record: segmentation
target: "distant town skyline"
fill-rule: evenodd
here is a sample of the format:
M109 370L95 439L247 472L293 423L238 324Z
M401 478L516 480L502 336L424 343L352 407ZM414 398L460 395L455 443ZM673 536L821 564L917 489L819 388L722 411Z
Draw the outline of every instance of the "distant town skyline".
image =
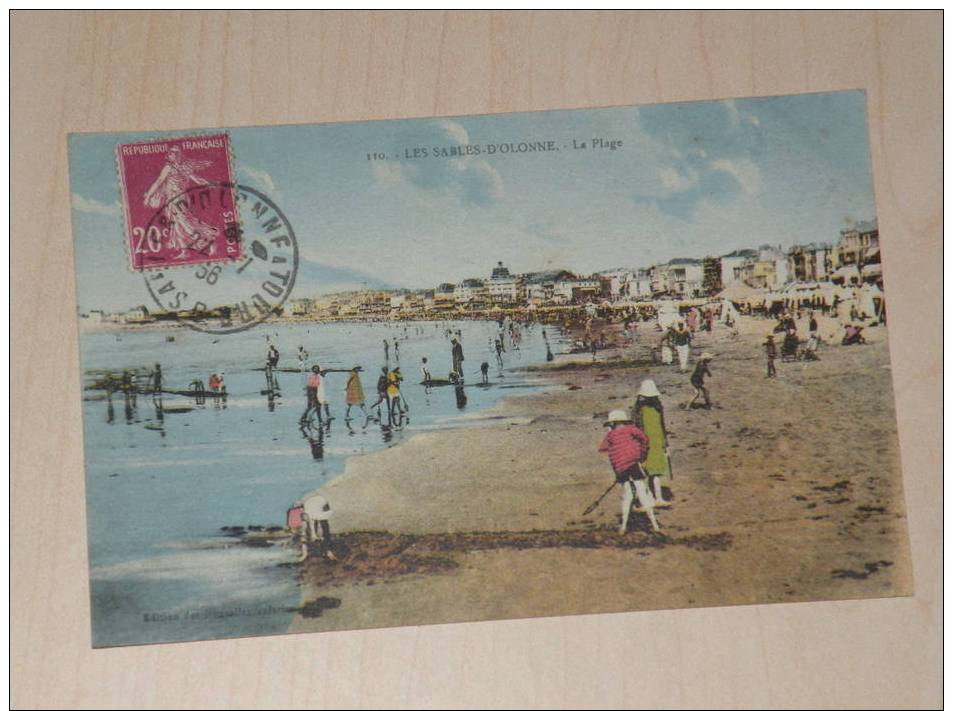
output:
M516 274L562 267L582 275L617 268L646 267L678 257L701 258L766 244L781 245L837 241L840 230L852 222L876 219L863 92L847 92L618 108L391 121L230 129L238 180L272 196L295 227L302 257L295 297L375 286L419 289L486 275L500 259ZM70 168L80 310L118 310L150 302L141 277L127 268L113 152L115 144L169 134L74 134L70 140ZM517 152L519 145L549 143L549 151ZM487 153L487 146L510 146L508 153ZM425 149L427 157L411 158L415 149ZM433 156L440 148L451 157ZM593 149L594 137L606 143Z

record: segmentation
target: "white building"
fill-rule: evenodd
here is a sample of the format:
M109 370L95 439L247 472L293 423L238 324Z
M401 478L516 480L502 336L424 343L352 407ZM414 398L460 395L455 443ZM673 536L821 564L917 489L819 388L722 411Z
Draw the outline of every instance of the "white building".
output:
M149 320L149 310L144 306L138 306L125 313L122 320L126 323L141 323Z
M587 298L593 298L599 295L601 289L600 280L589 278L587 279L562 279L555 282L553 290L553 299L559 302L568 303Z
M553 299L555 287L557 281L576 278L572 273L564 270L548 270L550 271L537 272L526 274L523 279L526 298L530 303L539 304L547 302Z
M657 265L651 269L650 285L653 293L667 293L680 296L693 297L702 292L704 272L702 260L686 258L676 258L665 264Z
M631 270L627 269L617 269L598 273L599 277L605 280L608 286L609 295L614 299L621 298L631 295L635 276Z
M482 302L486 300L489 292L483 280L479 279L465 279L455 286L454 293L454 298L457 304L466 304L472 302Z
M296 316L305 316L312 312L315 306L315 301L312 299L302 298L304 299L296 299L291 301L291 313Z
M514 303L518 301L520 289L519 280L509 272L502 262L498 262L498 266L493 269L490 280L486 282L489 297L493 302L502 303Z
M652 298L652 281L651 270L647 269L640 269L635 275L634 280L630 283L629 296L637 298Z
M749 259L755 258L757 254L756 250L746 249L740 249L720 257L721 267L721 286L723 288L738 280L737 271Z

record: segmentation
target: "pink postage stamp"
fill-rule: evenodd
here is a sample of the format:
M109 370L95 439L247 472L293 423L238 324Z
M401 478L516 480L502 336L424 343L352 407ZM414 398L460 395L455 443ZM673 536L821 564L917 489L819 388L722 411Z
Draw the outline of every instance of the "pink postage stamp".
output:
M126 236L131 267L134 271L211 262L233 261L239 259L242 251L232 172L229 138L227 134L164 139L117 145L117 157L126 223Z

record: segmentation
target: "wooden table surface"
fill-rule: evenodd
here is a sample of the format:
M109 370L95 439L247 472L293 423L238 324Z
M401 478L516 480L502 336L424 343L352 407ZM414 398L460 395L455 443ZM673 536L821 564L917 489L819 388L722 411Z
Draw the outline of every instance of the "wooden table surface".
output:
M15 708L102 707L685 706L934 706L940 703L941 366L941 13L897 13L334 13L119 13L13 12L11 19L12 239L11 546L12 701ZM354 120L601 106L849 89L866 89L886 289L890 303L890 338L916 587L913 598L618 614L91 650L77 337L66 133Z

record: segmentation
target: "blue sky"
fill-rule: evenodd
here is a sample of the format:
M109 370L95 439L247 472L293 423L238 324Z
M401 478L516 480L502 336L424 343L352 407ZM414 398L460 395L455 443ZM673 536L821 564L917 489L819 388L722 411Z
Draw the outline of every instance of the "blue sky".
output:
M267 193L285 211L297 234L302 260L295 298L367 284L424 287L488 274L497 259L519 272L561 267L582 273L611 268L646 266L678 256L720 255L741 247L837 240L839 230L851 221L875 218L864 93L854 91L753 99L448 118L229 129L240 182ZM128 272L114 152L116 143L173 135L168 133L75 134L70 137L70 172L80 309L120 310L149 301L140 275ZM397 160L406 148L553 140L560 150L546 153ZM621 150L572 150L572 141L589 143L595 137L624 142ZM367 161L372 151L388 154L386 161Z

